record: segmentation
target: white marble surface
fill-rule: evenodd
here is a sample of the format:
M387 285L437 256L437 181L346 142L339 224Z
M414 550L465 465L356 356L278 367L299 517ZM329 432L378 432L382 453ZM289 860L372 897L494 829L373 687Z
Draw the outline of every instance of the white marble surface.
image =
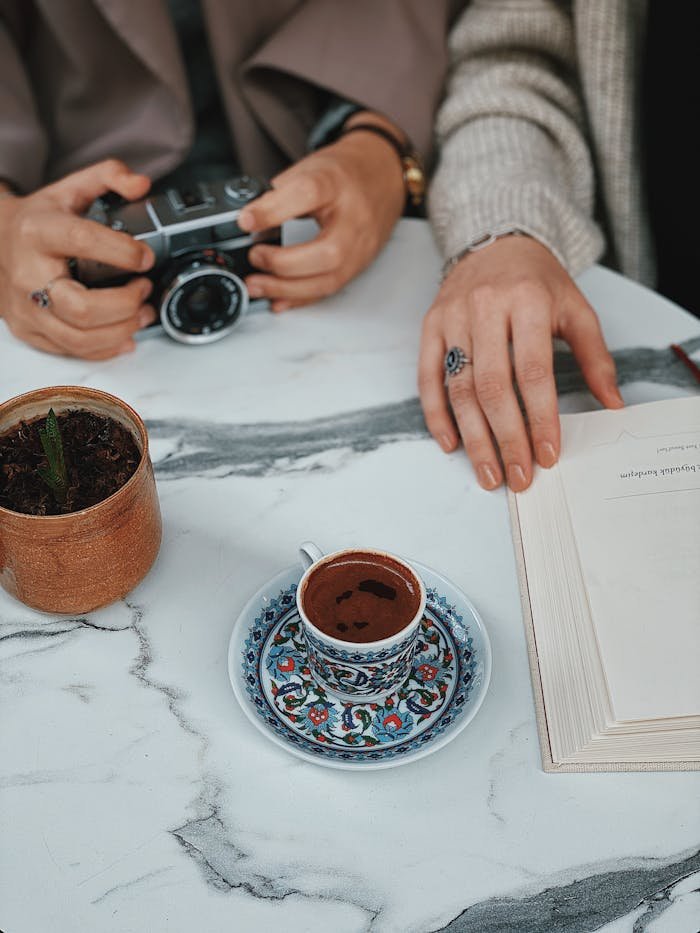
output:
M462 452L446 457L425 435L414 399L419 321L436 289L439 263L424 223L404 220L376 266L339 296L309 310L251 317L227 340L207 348L183 348L162 337L144 342L132 356L99 365L48 357L19 344L0 328L0 392L4 398L40 385L80 382L116 393L136 407L149 422L164 520L164 545L152 574L126 601L85 618L49 617L32 612L0 592L0 929L6 933L217 933L221 930L408 933L412 931L694 933L700 928L700 782L697 773L545 775L541 768L504 494L481 492ZM423 760L388 771L338 772L303 763L264 739L238 709L226 675L226 650L233 622L249 595L293 558L303 537L329 548L363 543L398 551L440 569L471 596L489 629L494 653L492 685L477 718L451 744ZM601 315L611 347L626 348L617 357L629 401L697 390L665 348L668 343L700 336L700 322L607 271L593 268L580 281ZM592 400L564 378L564 408L588 407Z

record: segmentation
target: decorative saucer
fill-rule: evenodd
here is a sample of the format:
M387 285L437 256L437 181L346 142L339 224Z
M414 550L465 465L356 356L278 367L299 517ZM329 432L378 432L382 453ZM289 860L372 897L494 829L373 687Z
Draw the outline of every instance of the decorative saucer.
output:
M427 601L411 673L404 685L381 703L344 703L324 691L310 676L295 595L303 569L297 565L280 572L249 600L234 625L228 653L229 676L235 694L246 716L265 736L298 757L327 767L345 769L376 769L396 766L423 757L447 744L474 718L485 696L491 675L491 649L487 632L471 601L447 579L417 561L411 561L426 585Z

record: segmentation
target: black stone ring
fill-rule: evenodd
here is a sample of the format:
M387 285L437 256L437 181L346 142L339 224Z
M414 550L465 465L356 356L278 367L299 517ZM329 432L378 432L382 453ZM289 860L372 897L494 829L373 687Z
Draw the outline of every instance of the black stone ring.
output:
M444 369L446 377L454 376L461 372L465 365L472 365L473 361L464 352L460 347L454 346L447 351L444 360Z

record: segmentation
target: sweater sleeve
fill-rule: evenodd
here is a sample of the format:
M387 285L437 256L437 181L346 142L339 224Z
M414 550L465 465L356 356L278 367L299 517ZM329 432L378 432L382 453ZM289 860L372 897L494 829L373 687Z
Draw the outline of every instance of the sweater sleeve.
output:
M0 0L0 177L19 191L32 191L41 183L47 152L46 134L39 119L31 85L22 61L20 50L23 22L19 3L8 0Z
M575 64L576 53L572 21L566 4L553 0L474 0L458 21L450 37L451 68L446 97L437 118L439 159L429 197L429 211L444 258L451 259L485 236L518 229L542 241L574 275L601 257L604 246L603 234L594 220L595 178Z

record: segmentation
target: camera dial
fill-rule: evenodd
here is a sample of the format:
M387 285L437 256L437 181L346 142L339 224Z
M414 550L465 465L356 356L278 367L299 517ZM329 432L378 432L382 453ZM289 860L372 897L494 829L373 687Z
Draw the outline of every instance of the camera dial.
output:
M263 192L263 186L259 179L246 175L231 178L225 185L224 190L226 195L233 201L241 201L245 202L254 199Z
M187 344L209 343L227 335L248 306L248 294L244 283L233 270L233 264L227 255L214 249L206 249L187 255L174 265L170 265L164 277L160 313L162 328L174 339Z

